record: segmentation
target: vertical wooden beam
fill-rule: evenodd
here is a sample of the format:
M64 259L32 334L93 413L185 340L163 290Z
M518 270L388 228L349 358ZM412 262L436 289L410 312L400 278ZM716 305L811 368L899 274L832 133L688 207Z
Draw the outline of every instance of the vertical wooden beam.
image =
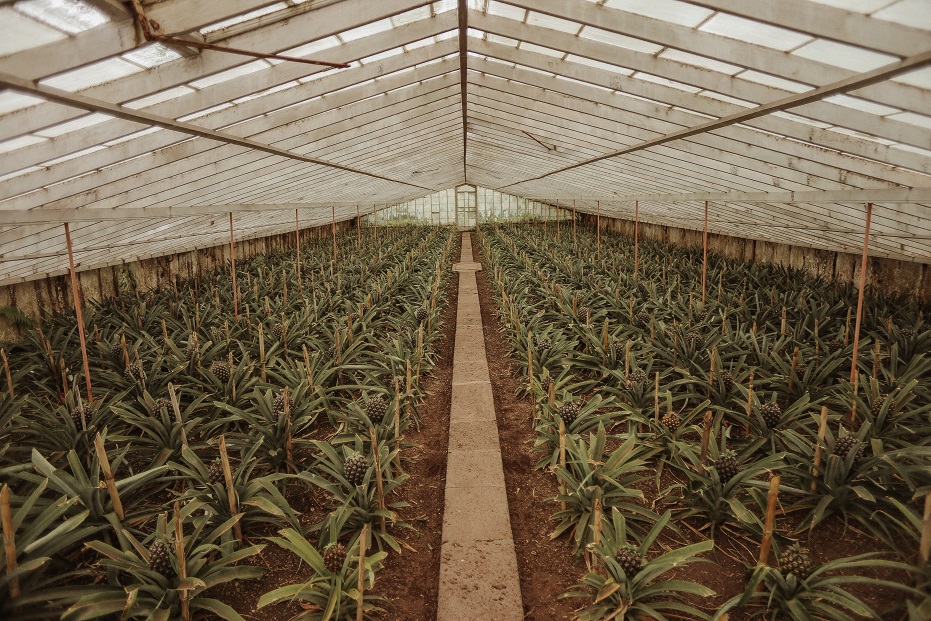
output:
M865 292L866 276L868 258L869 236L872 212L872 203L867 203L866 210L864 241L861 262L861 270L859 282L859 288L856 317L853 342L853 348L850 378L851 383L854 384L857 379L857 366L861 324L862 320L862 310ZM852 408L851 416L856 411Z
M639 201L635 201L635 234L634 263L634 279L636 283L638 278L639 260Z
M600 241L601 237L600 218L600 200L596 201L597 213L596 219L597 239L597 254L599 261L601 257L601 246Z
M357 248L361 249L361 214L359 205L357 203Z
M331 226L333 245L333 262L335 267L337 256L337 247L335 222L335 205L331 207L331 211L332 215Z
M296 253L297 273L298 283L301 290L303 292L301 272L300 238L299 217L298 210L295 208L295 215Z
M704 210L703 243L703 254L702 277L702 307L705 308L707 283L707 265L708 243L708 201L705 201Z
M87 392L89 402L93 405L93 400L92 385L87 352L85 329L82 309L82 305L79 293L71 238L69 224L66 222L64 226L69 263L74 305L78 324L83 363ZM12 397L12 385L10 385L10 393Z
M10 501L8 484L5 483L0 491L0 525L2 525L6 566L6 574L9 575L16 571L17 567L17 555L15 542L13 521ZM9 583L9 593L10 599L16 600L21 594L19 578L12 578Z
M236 274L235 259L236 255L233 222L233 213L229 211L230 242L231 254L231 272L233 293L234 309L235 318L239 320L238 299L238 290L236 278Z
M573 238L574 246L577 252L577 221L576 202L573 198Z

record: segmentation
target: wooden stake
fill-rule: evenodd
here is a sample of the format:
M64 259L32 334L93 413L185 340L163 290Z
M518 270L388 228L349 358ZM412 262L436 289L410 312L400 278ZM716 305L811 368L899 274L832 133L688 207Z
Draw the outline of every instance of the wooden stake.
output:
M17 568L17 556L12 515L8 484L5 483L0 491L0 525L2 525L5 554L7 575L14 573ZM19 578L13 578L9 584L9 592L11 600L15 600L21 595Z
M239 320L239 311L238 304L239 298L236 277L236 272L235 261L236 255L233 222L233 213L229 211L230 244L231 258L231 273L233 293L234 309L234 314L236 319ZM218 301L218 311L220 307Z
M370 430L374 463L374 467L376 474L378 501L379 508L384 511L386 507L385 502L379 450L376 431L373 425ZM380 517L380 530L383 535L386 531L386 520L383 513Z
M258 322L258 333L259 347L260 359L261 375L263 383L267 381L265 365L265 348L263 326L262 322Z
M634 279L636 283L638 279L639 259L639 201L635 201L635 230L634 263Z
M927 567L931 558L931 490L926 494L924 504L921 535L919 549L919 567Z
M396 467L399 472L401 471L401 450L400 423L401 413L400 408L401 398L399 380L396 376L394 379L395 399L395 439L396 461Z
M335 209L335 205L331 206L332 220L331 226L333 245L333 263L335 267L335 265L337 258L337 249L336 232Z
M297 277L300 290L303 292L301 270L300 239L299 217L298 210L295 208L295 241L296 259Z
M124 511L118 491L115 485L114 476L103 443L101 436L97 433L95 439L95 446L99 463L105 478L105 483L117 516L122 522L125 518Z
M705 201L704 208L703 246L702 282L702 307L705 307L706 298L707 264L708 238L708 201Z
M71 238L69 224L66 222L64 226L69 262L69 268L70 272L74 304L78 326L87 393L89 403L93 404L92 384L86 344L86 339L81 300L79 293ZM11 388L11 396L12 394L12 383L7 381ZM6 365L6 359L4 355L4 362ZM8 376L9 381L9 371Z
M822 406L820 417L818 436L815 449L812 472L812 476L816 477L821 462L828 419L828 415L829 411L827 406ZM814 494L817 488L816 482L813 480L810 487L810 493Z
M759 565L766 565L770 556L772 538L774 527L780 481L780 475L773 475L770 481L767 503L767 508L764 523L764 533L758 560Z
M659 394L658 390L659 386L659 372L655 372L654 397L655 420L659 421L661 417L660 417Z
M559 466L565 470L566 465L566 426L564 421L560 417L559 424ZM559 485L559 491L560 495L566 495L566 488L565 483L561 481ZM566 507L566 502L563 500L560 505L564 511Z
M181 519L179 502L175 500L173 508L175 527L175 546L178 563L178 576L181 582L185 581L187 572L186 563L186 555L184 541L183 525ZM177 589L180 591L181 605L181 614L184 621L190 621L191 617L190 610L190 606L188 589Z
M791 391L793 387L794 379L796 372L798 363L799 353L799 346L795 346L791 362L791 370L788 385L788 390Z
M872 210L872 203L867 203L866 214L864 241L861 263L858 298L853 341L853 348L851 365L850 380L853 384L858 376L857 369L857 365L860 336L860 331L862 320L862 311L865 292L867 264L868 260L869 234L871 222ZM851 408L850 419L854 419L856 412L855 406ZM856 388L854 394L854 402L855 404Z
M231 516L236 516L239 514L233 478L225 440L225 435L220 435L219 449L229 507L231 512ZM238 541L242 543L243 537L240 523L237 521L234 525L234 533Z
M8 391L11 397L15 396L14 386L12 378L9 364L5 349L0 348L0 359L2 359L5 374L6 378Z
M709 411L705 413L703 420L703 430L701 448L699 466L699 472L704 474L712 426L713 418L713 413Z
M359 538L359 554L358 577L358 583L357 588L359 593L356 612L356 621L363 621L364 617L364 602L365 580L366 573L365 568L365 562L368 531L369 524L365 524Z

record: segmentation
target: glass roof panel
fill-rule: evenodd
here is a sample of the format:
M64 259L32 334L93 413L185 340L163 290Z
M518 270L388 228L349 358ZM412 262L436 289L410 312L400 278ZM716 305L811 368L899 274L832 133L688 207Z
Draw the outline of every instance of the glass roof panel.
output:
M393 27L391 20L386 18L348 30L339 33L339 38L346 42L364 38L380 32L384 32L392 29Z
M731 75L740 72L743 68L738 66L705 57L674 49L668 49L660 54L660 57L666 58L679 62Z
M259 71L267 69L271 66L265 60L259 60L242 65L190 82L188 85L198 90L250 74Z
M129 61L147 68L153 67L163 63L172 61L182 57L179 53L159 43L155 43L140 47L123 55L122 58Z
M795 48L813 39L809 35L728 14L718 13L701 26L699 30L784 51Z
M931 67L920 69L903 74L894 78L894 81L900 82L921 88L931 90Z
M46 139L40 136L30 135L26 135L4 141L0 141L0 153L10 152L15 150L45 141Z
M288 7L287 3L282 2L264 7L223 20L207 26L200 30L201 33L208 33L217 31L227 27L235 25L273 13Z
M112 81L144 70L137 65L125 61L119 58L112 58L42 80L40 84L72 92L78 91Z
M519 41L517 40L490 33L486 33L486 37L489 42L495 43L512 47L517 47Z
M20 93L15 91L8 90L0 92L0 114L5 114L33 106L44 101L43 99Z
M927 30L931 30L931 3L926 0L902 0L878 11L871 17L903 24L915 28Z
M528 15L526 23L533 25L552 29L571 34L576 34L581 28L583 24L531 11Z
M542 54L553 57L560 58L565 54L565 52L526 42L520 42L519 49Z
M287 56L303 57L341 45L339 39L335 36L328 36L282 52L280 53Z
M411 10L410 10L390 18L395 27L429 18L431 17L430 6L424 6Z
M900 109L882 105L861 99L844 95L836 95L831 97L825 98L825 101L849 108L858 110L880 116L884 116L902 111Z
M598 61L575 55L569 55L565 60L612 72L626 75L630 75L634 72L630 69Z
M51 138L63 135L71 132L76 131L102 123L113 118L112 116L101 113L92 113L67 122L52 126L35 132L38 135Z
M487 10L488 13L499 16L523 22L526 16L527 11L525 9L502 3L501 1L496 0L489 3Z
M163 130L161 127L153 126L140 131L132 133L104 143L107 146L112 146L138 138L147 135Z
M714 11L676 0L607 0L605 6L619 9L690 27L696 27L711 15Z
M663 48L662 46L638 39L596 28L587 25L580 33L581 37L624 48L649 54L654 54L660 52Z
M18 11L70 34L75 34L103 24L109 20L105 13L92 5L78 0L29 0L24 2L17 2L14 8Z
M3 56L49 43L65 38L65 34L21 14L8 7L0 7L0 47L0 56Z
M92 153L106 149L107 147L101 145L97 145L85 149L64 155L63 156L46 161L39 164L40 167L48 167L73 159L79 158Z
M797 93L806 92L804 91L812 90L812 86L763 73L750 70L746 70L739 74L738 78Z
M133 109L141 109L167 101L195 92L194 90L186 86L178 86L157 93L122 104L125 107Z
M808 0L810 1L851 11L867 14L871 13L876 10L889 5L889 0Z
M898 58L854 46L842 44L824 39L817 39L792 52L792 54L858 72L865 72L895 62Z
M931 129L931 116L924 115L910 112L900 112L902 113L895 114L888 117L889 119L903 122Z
M359 63L366 64L375 62L397 55L402 54L404 50L403 46L384 51L374 55L360 59Z

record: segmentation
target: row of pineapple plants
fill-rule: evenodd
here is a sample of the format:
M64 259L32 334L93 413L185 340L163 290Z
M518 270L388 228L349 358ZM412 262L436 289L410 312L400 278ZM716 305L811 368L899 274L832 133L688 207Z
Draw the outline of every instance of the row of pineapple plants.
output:
M379 612L379 599L358 589L370 588L387 552L401 550L406 526L396 516L402 504L404 433L419 422L417 409L424 396L422 380L434 366L455 240L451 229L398 227L302 242L299 259L294 251L236 262L235 289L230 268L158 290L136 293L130 272L121 273L122 296L89 306L84 312L93 401L88 392L75 316L53 317L4 347L10 370L0 400L0 479L9 508L13 547L2 551L9 570L0 579L0 616L6 619L187 618L211 615L239 621L243 614L210 594L221 583L259 578L264 570L250 559L270 543L294 552L314 570L309 580L265 593L258 605L301 601L304 619L351 619L361 601L366 619ZM291 504L302 492L311 494L315 504L301 512ZM369 550L360 567L360 545Z
M931 487L931 332L913 301L870 294L865 302L855 383L850 381L856 291L815 281L797 271L709 256L705 300L701 290L702 251L641 241L636 272L632 239L542 223L529 227L484 226L480 237L501 322L512 344L513 361L524 379L520 393L534 402L538 467L552 471L560 484L553 536L566 538L594 569L570 595L590 598L579 618L655 618L663 610L690 618L719 618L741 605L752 618L841 619L878 614L846 589L857 582L903 590L900 615L926 619L931 607L928 569L916 567L922 502ZM663 573L708 551L722 529L759 551L772 474L779 474L780 525L773 538L774 561L757 566L752 558L745 592L717 609L700 605L709 589L691 582L660 580ZM862 530L880 539L889 554L814 560L805 549L824 521L834 515L850 524L849 537ZM708 539L651 558L657 537L679 542L695 526ZM864 566L887 568L911 579L890 582L862 576ZM656 490L649 503L642 489Z

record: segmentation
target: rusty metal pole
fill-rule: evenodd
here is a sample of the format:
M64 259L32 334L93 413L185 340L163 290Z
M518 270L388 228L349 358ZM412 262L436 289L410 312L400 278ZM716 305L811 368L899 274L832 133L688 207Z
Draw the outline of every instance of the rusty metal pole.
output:
M64 227L69 261L73 298L77 319L87 391L88 399L89 403L93 404L93 400L92 385L87 352L85 331L81 301L79 293L69 225L66 221ZM10 391L12 395L12 387Z
M869 241L869 235L871 223L872 207L872 203L867 203L866 210L864 241L861 263L861 269L859 283L859 288L856 317L853 342L853 348L850 378L851 383L855 384L857 377L857 366L861 324L862 320L862 310L865 291ZM850 413L853 415L855 410Z
M705 201L704 212L703 241L703 255L702 278L702 307L705 308L706 294L707 268L708 238L708 201Z
M235 318L239 320L238 299L238 292L236 276L235 257L236 256L233 223L233 213L229 212L230 237L231 259L231 270Z
M334 268L336 263L337 257L337 247L335 222L335 205L331 207L332 218L331 227L333 243L333 258Z
M639 201L635 201L635 231L634 276L635 283L638 279L639 257Z

